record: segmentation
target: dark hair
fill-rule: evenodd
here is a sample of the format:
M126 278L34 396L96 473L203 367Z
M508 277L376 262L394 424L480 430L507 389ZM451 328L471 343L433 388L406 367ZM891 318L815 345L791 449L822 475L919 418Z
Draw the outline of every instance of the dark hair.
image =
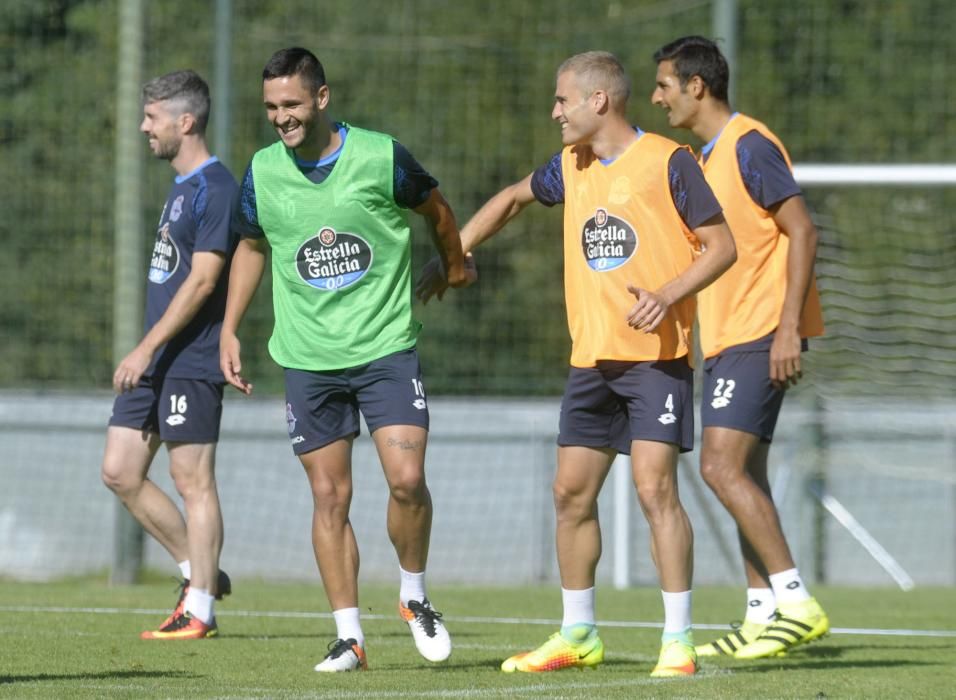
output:
M677 39L658 49L653 56L657 63L667 60L673 63L675 73L678 77L682 88L694 75L699 76L714 98L723 102L728 103L729 68L726 59L714 42L701 36L694 35Z
M316 56L306 49L298 47L292 47L277 51L270 58L263 69L262 78L266 80L295 75L299 75L314 96L318 91L326 83L324 68Z
M181 70L153 78L142 87L142 100L144 104L163 101L174 101L178 103L179 114L187 112L193 115L196 121L196 129L199 134L204 134L208 121L210 109L210 99L208 85L198 74L191 70Z

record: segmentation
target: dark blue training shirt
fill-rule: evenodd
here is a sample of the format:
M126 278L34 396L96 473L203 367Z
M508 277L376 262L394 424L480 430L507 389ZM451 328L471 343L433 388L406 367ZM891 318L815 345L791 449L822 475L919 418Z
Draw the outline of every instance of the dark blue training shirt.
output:
M742 136L737 142L736 149L739 168L745 186L752 200L767 211L792 196L801 194L801 190L794 177L783 155L775 144L757 131L750 131ZM720 134L702 148L702 155L706 162Z
M414 209L426 201L432 189L436 188L440 183L426 171L403 145L393 139L393 196L397 205L406 209ZM258 222L255 188L251 163L247 168L243 178L238 206L235 212L234 227L242 238L263 238L264 233ZM297 160L298 167L311 181L317 184L323 182L330 175L342 152L348 133L348 128L345 124L336 123L341 141L340 147L333 153L319 161L311 162Z
M221 252L227 257L226 265L213 292L186 327L157 352L145 375L224 381L219 365L219 337L224 314L228 280L229 261L238 240L231 226L231 215L238 198L238 186L232 174L213 156L188 175L176 176L161 215L150 262L146 299L145 332L160 319L191 270L194 252Z
M678 149L671 157L668 164L669 183L672 197L676 207L685 224L692 230L722 212L722 208L706 181L700 168L692 154L683 149ZM531 189L536 199L548 207L565 201L565 193L561 161L561 152L557 152L547 163L534 171L531 182ZM639 129L635 129L639 135L645 133ZM602 161L607 165L612 161Z

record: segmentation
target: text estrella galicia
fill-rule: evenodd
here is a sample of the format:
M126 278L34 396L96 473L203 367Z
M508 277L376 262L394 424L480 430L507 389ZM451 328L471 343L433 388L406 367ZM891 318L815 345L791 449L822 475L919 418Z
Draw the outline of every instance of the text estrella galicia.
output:
M581 238L582 252L589 267L594 270L603 272L617 268L627 262L638 248L639 242L634 228L629 222L610 214L603 208L598 208L593 217L584 223Z
M372 249L366 240L357 234L337 231L329 227L323 227L313 236L304 242L297 250L295 264L300 278L314 288L325 291L335 291L350 286L364 277L371 267L373 259Z

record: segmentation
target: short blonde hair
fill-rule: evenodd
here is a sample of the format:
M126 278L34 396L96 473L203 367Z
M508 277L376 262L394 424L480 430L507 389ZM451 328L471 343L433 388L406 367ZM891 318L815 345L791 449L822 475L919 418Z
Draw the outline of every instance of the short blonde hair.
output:
M558 69L557 75L567 72L572 72L576 75L579 86L585 94L591 94L597 90L606 90L613 107L619 111L623 111L630 94L630 81L620 61L611 53L604 51L590 51L572 56L563 62Z

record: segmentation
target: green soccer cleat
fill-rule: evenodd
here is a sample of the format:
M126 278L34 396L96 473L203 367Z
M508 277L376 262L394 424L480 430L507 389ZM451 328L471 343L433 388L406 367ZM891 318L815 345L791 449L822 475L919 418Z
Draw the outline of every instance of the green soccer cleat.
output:
M663 643L658 662L650 676L654 678L667 678L691 676L698 670L697 655L694 646L678 640L674 640Z
M558 632L551 635L545 643L533 651L521 653L509 658L502 663L501 670L505 672L541 672L561 670L567 668L595 668L604 661L604 644L596 634L580 643L569 642Z
M746 660L782 656L795 647L819 639L827 633L830 627L828 617L814 597L801 602L778 607L776 620L770 624L755 640L734 652L734 658Z
M743 623L732 623L733 630L728 634L713 641L695 647L697 657L734 656L736 651L755 640L769 625L745 620Z

